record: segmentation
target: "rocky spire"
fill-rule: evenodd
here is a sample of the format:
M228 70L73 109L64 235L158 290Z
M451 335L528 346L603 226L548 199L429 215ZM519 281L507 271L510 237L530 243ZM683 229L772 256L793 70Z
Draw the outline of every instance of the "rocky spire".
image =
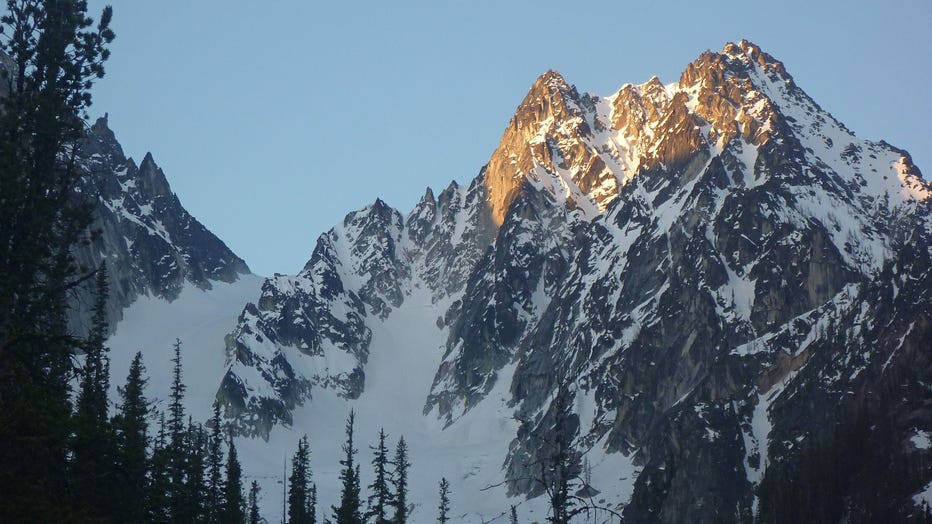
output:
M485 172L485 180L489 196L489 205L493 219L497 225L501 225L508 208L517 195L525 177L529 175L537 163L549 163L551 155L545 140L547 132L555 127L555 123L567 120L572 115L576 94L575 89L568 86L560 73L550 69L537 79L516 111L502 137L499 146L493 155Z

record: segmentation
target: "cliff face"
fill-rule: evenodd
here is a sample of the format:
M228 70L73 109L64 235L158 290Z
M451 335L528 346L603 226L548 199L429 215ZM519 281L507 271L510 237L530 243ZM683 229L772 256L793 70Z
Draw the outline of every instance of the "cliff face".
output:
M81 144L78 166L85 173L78 189L81 197L90 201L94 209L95 221L92 226L99 234L93 243L76 248L75 255L79 264L88 269L95 269L106 260L110 284L109 321L112 328L122 317L122 311L140 295L148 295L173 301L187 281L203 289L209 289L212 282L233 282L241 275L250 273L246 263L232 252L224 243L188 213L170 187L162 171L155 162L151 154L147 154L138 166L132 158L127 158L104 116L92 126ZM73 327L80 333L84 330L89 308L94 304L90 289L83 289L74 297L71 313Z
M903 150L858 138L802 92L782 64L746 40L698 57L675 83L626 85L610 97L580 94L552 70L537 80L512 118L493 157L467 188L453 184L436 198L431 190L407 217L379 201L350 215L320 240L301 274L267 279L260 299L246 307L226 343L231 359L218 397L242 434L267 438L274 426L295 424L294 413L323 394L363 402L372 377L416 372L386 359L373 368L374 354L403 355L405 348L378 342L378 334L416 317L409 328L442 349L430 363L431 387L421 393L424 415L452 433L483 418L493 404L501 417L515 422L507 446L496 449L510 495L537 496L542 490L535 478L558 420L570 433L579 472L583 455L606 464L620 456L632 466L616 479L608 468L595 476L609 481L583 488L602 492L603 502L633 522L747 520L759 509L766 472L793 472L809 442L821 442L854 413L894 413L893 435L902 442L932 430L928 405L928 359L932 217L932 190ZM913 515L911 497L931 479L925 471L888 495L903 518ZM925 458L929 448L884 447L871 452ZM896 383L915 393L907 398L884 393Z

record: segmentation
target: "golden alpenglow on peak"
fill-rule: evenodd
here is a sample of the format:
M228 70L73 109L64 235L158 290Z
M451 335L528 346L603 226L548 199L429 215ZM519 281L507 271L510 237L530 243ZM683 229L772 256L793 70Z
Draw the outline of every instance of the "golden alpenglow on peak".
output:
M583 201L580 206L597 210L587 193L608 178L614 180L614 176L588 143L591 134L583 100L574 87L568 85L558 72L549 70L537 79L513 116L488 164L485 175L490 211L497 226L502 224L509 207L519 193L522 185L528 177L563 194L568 200Z
M616 93L605 97L580 93L556 71L550 70L538 77L514 114L484 172L490 213L496 225L501 226L512 203L520 196L523 186L544 189L588 220L602 213L618 196L622 187L638 174L656 170L674 172L696 163L695 168L737 139L749 152L786 132L787 123L770 97L777 93L808 106L812 101L796 87L783 64L747 40L726 44L721 52L707 51L689 64L677 82L665 84L655 76L641 84L625 84Z

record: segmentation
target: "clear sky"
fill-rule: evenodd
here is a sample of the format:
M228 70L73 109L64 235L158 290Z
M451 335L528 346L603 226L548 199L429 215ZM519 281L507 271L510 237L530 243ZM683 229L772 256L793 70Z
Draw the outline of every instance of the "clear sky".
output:
M94 87L93 117L109 112L109 122L128 155L139 160L150 150L184 205L260 274L297 273L310 256L318 236L351 212L379 197L406 214L429 186L441 190L452 180L468 183L488 160L512 114L537 76L552 67L580 90L609 96L625 83L642 83L655 74L665 83L676 81L686 65L707 49L720 50L726 42L747 38L783 62L800 87L862 138L887 141L910 152L927 179L932 169L932 1L774 1L768 2L622 1L561 2L512 0L330 1L133 0L113 3L115 39L105 78ZM91 11L97 14L106 2L90 0Z

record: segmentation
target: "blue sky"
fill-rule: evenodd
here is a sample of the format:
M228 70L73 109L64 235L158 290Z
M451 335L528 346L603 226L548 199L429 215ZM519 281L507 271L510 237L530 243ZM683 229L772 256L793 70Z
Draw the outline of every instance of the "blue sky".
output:
M910 152L927 179L932 171L932 30L932 2L795 1L751 2L629 2L473 1L365 2L164 0L114 3L114 40L106 77L95 85L92 117L106 113L127 154L139 160L150 150L184 205L260 274L297 273L309 258L318 236L350 212L380 197L406 214L428 186L441 190L452 180L468 183L489 158L515 109L537 76L552 67L580 90L608 96L625 83L642 83L655 74L665 83L677 80L686 65L707 49L720 50L726 42L747 38L783 62L799 86L862 138L887 141ZM106 2L90 1L95 14Z

